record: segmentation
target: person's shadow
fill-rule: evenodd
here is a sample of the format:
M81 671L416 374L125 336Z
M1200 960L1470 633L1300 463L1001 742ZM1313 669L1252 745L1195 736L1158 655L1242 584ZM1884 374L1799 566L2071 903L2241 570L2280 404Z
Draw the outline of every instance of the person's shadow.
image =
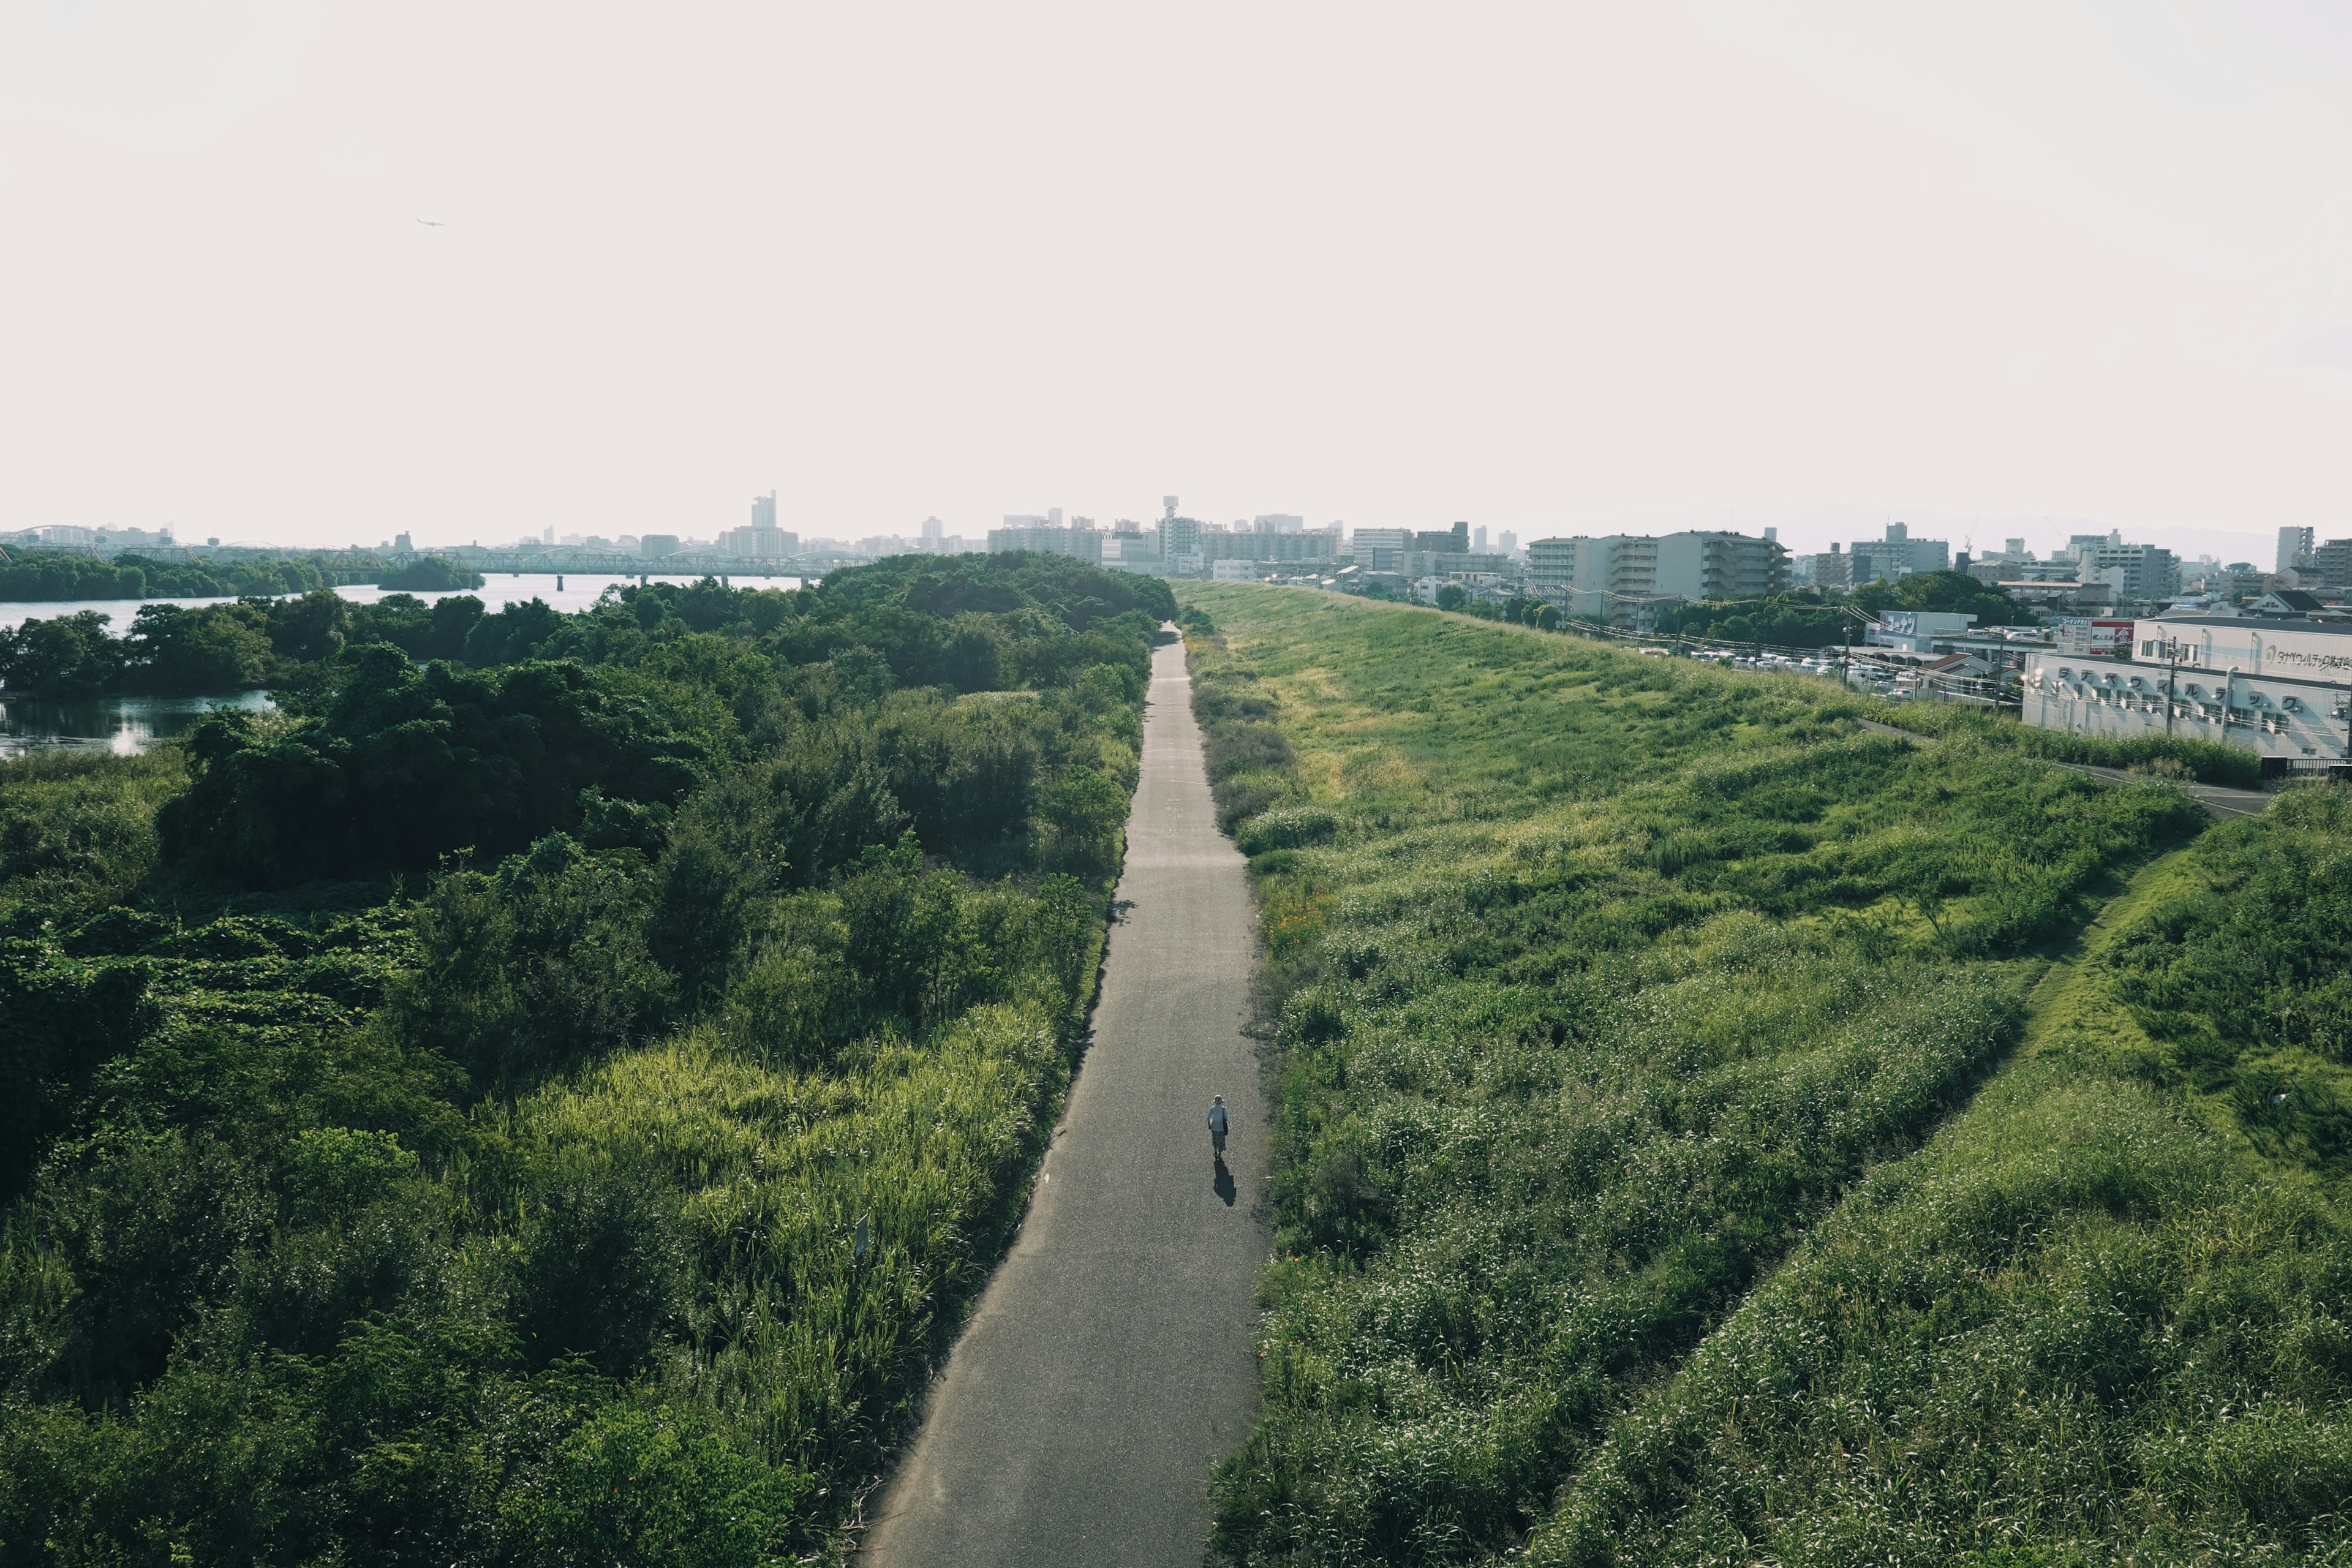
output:
M1237 1196L1237 1186L1223 1158L1219 1155L1215 1157L1213 1188L1226 1206L1234 1206Z

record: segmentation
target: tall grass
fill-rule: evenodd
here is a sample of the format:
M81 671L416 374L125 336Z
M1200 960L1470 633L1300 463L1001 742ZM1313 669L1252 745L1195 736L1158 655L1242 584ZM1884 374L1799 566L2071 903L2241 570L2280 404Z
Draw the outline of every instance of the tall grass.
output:
M2126 872L2200 826L2194 807L2168 786L2095 784L1966 735L1914 747L1862 731L1863 705L1820 683L1668 664L1519 629L1279 590L1188 589L1196 696L1222 810L1253 860L1272 957L1261 1003L1280 1079L1276 1260L1263 1281L1265 1410L1251 1437L1215 1476L1215 1551L1232 1562L1464 1563L1520 1548L1622 1415L1687 1355L1856 1180L1928 1137L2014 1045L2034 976Z
M53 918L69 923L127 898L153 865L158 848L153 817L160 804L184 787L187 779L178 749L163 747L135 757L66 750L0 762L0 925L22 911L27 919Z
M2143 878L2033 996L2024 1048L1927 1149L1872 1176L1661 1392L1621 1422L1528 1554L1545 1562L2352 1562L2352 1219L2329 1133L2347 1057L2339 1018L2352 796L2336 785L2292 791L2265 818L2229 824Z
M2163 761L2185 766L2192 776L2206 783L2253 789L2261 783L2261 758L2252 751L2196 737L2151 733L2135 736L2086 735L2028 725L2010 713L1929 701L1893 702L1871 698L1868 716L1881 722L1925 735L1944 738L1967 736L2026 755L2059 762L2126 768Z

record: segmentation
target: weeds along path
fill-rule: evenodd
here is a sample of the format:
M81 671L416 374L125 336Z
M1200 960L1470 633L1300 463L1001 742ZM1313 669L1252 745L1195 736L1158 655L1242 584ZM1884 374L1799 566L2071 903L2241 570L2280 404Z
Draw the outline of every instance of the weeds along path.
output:
M895 1568L922 1565L1197 1564L1209 1524L1208 1470L1244 1436L1257 1404L1252 1283L1268 1242L1258 1211L1265 1174L1265 1122L1255 1054L1242 1032L1257 940L1244 861L1216 827L1181 642L1156 651L1139 782L1128 826L1128 849L1092 1038L1018 1239L983 1295L931 1398L921 1430L877 1509L861 1560ZM1223 1162L1213 1160L1203 1112L1219 1093L1234 1110L1234 1127Z

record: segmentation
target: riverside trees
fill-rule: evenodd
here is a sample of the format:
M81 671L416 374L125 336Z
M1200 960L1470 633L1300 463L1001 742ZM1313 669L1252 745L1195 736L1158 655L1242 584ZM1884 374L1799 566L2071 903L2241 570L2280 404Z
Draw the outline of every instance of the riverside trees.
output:
M1081 1028L1136 761L1141 693L1166 588L1060 560L885 562L796 594L659 587L617 592L587 615L477 616L453 658L425 665L357 615L323 658L274 652L288 703L267 720L214 719L182 751L0 766L0 1008L7 1017L7 1222L0 1233L0 1561L184 1553L198 1560L760 1561L823 1545L1001 1237ZM446 629L403 611L423 649Z

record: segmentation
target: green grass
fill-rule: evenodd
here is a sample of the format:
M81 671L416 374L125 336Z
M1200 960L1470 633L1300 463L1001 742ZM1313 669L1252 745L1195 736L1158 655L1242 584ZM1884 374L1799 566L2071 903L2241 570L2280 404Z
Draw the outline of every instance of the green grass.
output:
M2080 734L2027 725L2008 712L1932 701L1892 702L1871 699L1868 715L1878 721L1925 735L1948 738L1970 737L1988 744L2053 761L2130 769L2162 763L2176 764L2201 782L2246 788L2260 786L2260 756L2249 750L2194 737L2151 734L2125 737Z
M2018 1056L1928 1148L1873 1175L1660 1393L1639 1405L1580 1473L1528 1556L1540 1563L1954 1562L2352 1562L2352 1235L2337 1136L2347 1052L2341 1026L2352 793L2318 785L2292 792L2264 818L2232 823L2145 874L2036 992Z
M27 755L0 764L0 926L22 911L29 919L55 918L69 924L109 905L126 900L152 867L158 849L153 817L160 804L184 787L187 776L176 748L161 748L142 755L121 757L89 751Z
M1822 683L1643 659L1579 640L1293 591L1197 588L1183 594L1223 634L1193 639L1195 686L1222 811L1253 857L1271 956L1262 1003L1278 1078L1277 1259L1263 1281L1265 1409L1254 1434L1215 1476L1215 1551L1238 1563L1465 1563L1522 1548L1611 1434L1865 1173L1927 1139L2015 1046L2034 980L2125 876L2203 826L2194 807L2168 786L2095 784L1967 734L1913 745L1861 731L1868 708Z

